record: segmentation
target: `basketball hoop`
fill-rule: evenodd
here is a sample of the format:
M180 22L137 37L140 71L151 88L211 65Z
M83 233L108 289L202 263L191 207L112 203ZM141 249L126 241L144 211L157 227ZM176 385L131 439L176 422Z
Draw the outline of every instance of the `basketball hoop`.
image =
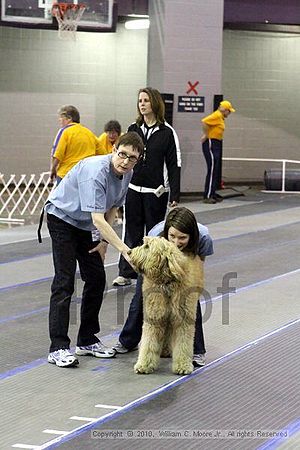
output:
M52 14L56 19L58 23L59 31L59 39L67 39L76 40L76 35L78 24L86 8L86 4L80 4L58 3L54 3L52 7Z

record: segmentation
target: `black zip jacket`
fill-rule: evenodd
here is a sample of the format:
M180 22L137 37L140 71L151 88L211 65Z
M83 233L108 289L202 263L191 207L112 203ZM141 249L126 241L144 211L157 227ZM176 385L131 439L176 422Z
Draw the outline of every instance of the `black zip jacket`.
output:
M138 133L145 143L144 158L136 164L134 168L131 183L137 186L147 187L155 189L161 185L170 188L170 202L174 201L179 202L180 190L180 174L181 158L178 139L174 129L169 125L165 123L154 127L147 141L144 136L145 126L143 123L140 127L135 123L129 126L128 131L134 131Z

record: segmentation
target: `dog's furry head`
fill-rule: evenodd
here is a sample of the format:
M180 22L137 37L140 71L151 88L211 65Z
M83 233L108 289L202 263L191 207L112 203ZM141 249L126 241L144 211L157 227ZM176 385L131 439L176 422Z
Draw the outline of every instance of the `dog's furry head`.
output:
M175 245L164 238L160 237L144 237L143 245L133 248L130 252L130 257L137 271L143 274L148 278L158 283L165 283L173 281L180 282L184 281L185 273L186 261L184 256L180 250Z

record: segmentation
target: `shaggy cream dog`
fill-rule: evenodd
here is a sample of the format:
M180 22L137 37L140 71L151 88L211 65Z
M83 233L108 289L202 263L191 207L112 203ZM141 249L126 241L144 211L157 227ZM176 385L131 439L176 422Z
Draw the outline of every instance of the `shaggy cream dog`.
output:
M134 367L135 373L151 373L158 367L160 356L172 356L172 371L177 374L190 374L193 370L192 362L196 312L197 303L203 287L203 263L199 257L182 252L172 243L161 237L144 237L144 244L131 250L130 257L138 272L143 273L143 303L144 319L142 337L139 351L138 360Z

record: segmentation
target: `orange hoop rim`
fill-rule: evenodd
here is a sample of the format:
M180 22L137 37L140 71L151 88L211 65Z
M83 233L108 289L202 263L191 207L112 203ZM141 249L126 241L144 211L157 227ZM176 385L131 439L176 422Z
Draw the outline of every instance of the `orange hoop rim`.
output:
M63 17L65 12L68 10L76 10L85 9L86 7L87 6L83 3L76 4L72 3L54 3L52 6L52 14L55 15L56 15L59 10L60 15Z

